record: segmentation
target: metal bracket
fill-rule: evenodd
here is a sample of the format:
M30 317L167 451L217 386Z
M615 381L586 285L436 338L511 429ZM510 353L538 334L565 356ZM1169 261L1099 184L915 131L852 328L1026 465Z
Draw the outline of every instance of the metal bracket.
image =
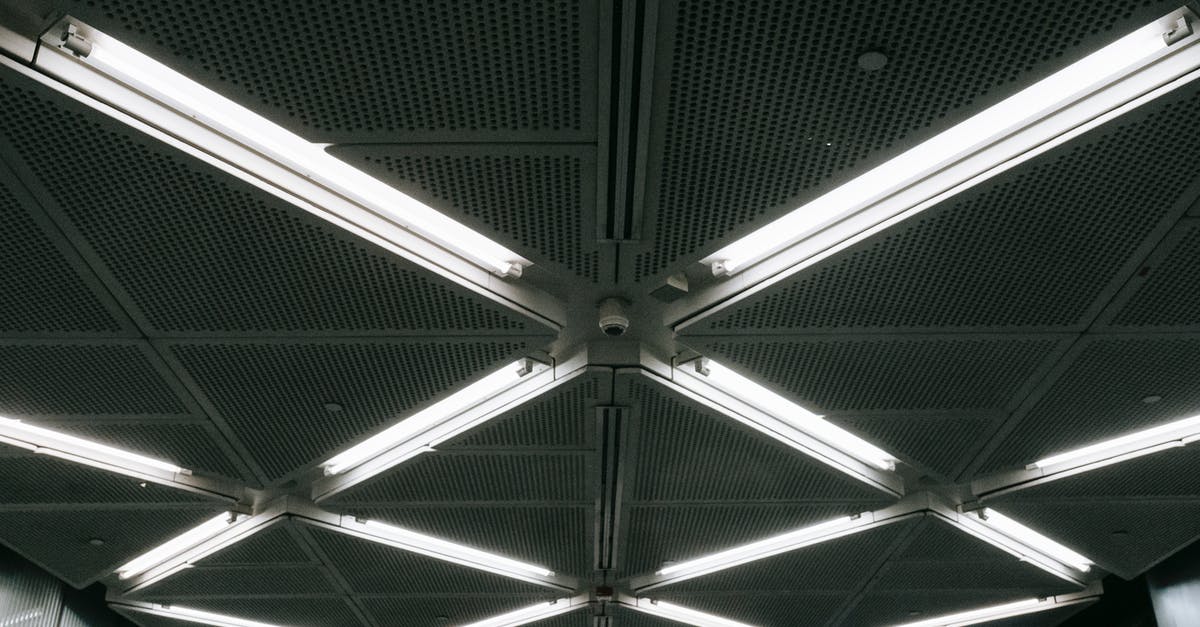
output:
M92 45L79 31L77 25L68 22L64 27L61 36L61 47L71 52L78 57L85 58L92 52Z
M1191 23L1186 15L1179 17L1171 30L1163 34L1163 38L1166 45L1170 46L1180 41L1193 33L1193 29Z

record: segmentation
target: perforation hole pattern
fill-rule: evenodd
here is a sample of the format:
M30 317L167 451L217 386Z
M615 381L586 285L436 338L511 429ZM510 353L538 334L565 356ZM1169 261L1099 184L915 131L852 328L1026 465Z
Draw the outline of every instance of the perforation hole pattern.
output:
M594 282L598 281L599 253L582 245L595 237L584 231L582 216L595 208L586 204L583 186L590 175L582 159L574 155L465 156L445 155L379 154L373 148L364 159L364 167L405 192L415 186L433 197L433 204L451 204L454 212L462 212L487 235L512 242L520 249L530 250ZM353 162L357 146L346 146L333 150Z
M1006 93L1027 76L1042 76L1125 32L1178 6L1156 2L1097 2L1085 6L1074 2L961 3L948 1L836 2L681 0L669 64L670 91L665 104L661 174L653 249L636 256L636 277L652 276L683 258L689 261L715 249L717 239L750 231L859 165L887 152L920 130L973 109L976 102L993 93ZM888 66L877 72L861 72L855 62L859 54L880 48L889 56Z
M794 279L706 322L712 330L744 330L842 328L923 328L1070 327L1080 324L1101 292L1173 207L1194 177L1193 163L1200 159L1200 143L1173 141L1180 129L1200 129L1200 94L1194 88L1150 105L1144 118L1103 127L1063 150L1044 155L822 263Z
M0 269L0 293L5 295L0 312L0 333L83 331L117 333L121 328L78 275L56 250L52 242L31 217L29 211L41 211L33 207L24 207L8 187L16 182L8 179L8 172L0 168L0 198Z
M543 0L515 3L484 1L391 2L384 0L333 4L316 0L271 0L267 2L208 2L104 1L77 2L71 10L83 19L89 18L213 88L250 107L269 111L271 119L306 136L322 138L436 130L505 131L580 129L585 122L582 104L582 9L576 0Z
M1200 325L1200 303L1196 300L1200 285L1196 280L1200 275L1200 224L1190 228L1161 263L1150 269L1150 278L1134 296L1132 300L1113 322L1114 326L1146 327L1192 327Z
M134 345L96 344L61 344L38 343L0 345L0 414L15 417L23 415L68 416L121 415L176 416L188 413L174 392L154 369L140 349Z
M528 348L523 342L390 342L178 344L171 348L188 373L197 381L216 410L269 476L277 478L308 463L319 462L411 413L412 408L461 388L469 380L480 377ZM331 402L341 405L343 410L331 414L324 406Z
M73 222L155 329L173 332L217 331L382 330L522 330L526 322L495 306L455 292L394 258L283 202L256 191L111 122L102 125L95 121L99 114L80 114L11 84L16 79L7 74L0 86L0 128L61 208ZM63 159L59 146L72 145L72 160Z

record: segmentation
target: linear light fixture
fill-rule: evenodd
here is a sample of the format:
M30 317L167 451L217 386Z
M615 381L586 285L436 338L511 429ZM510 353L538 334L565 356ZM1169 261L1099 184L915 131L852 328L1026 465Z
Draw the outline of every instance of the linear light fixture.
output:
M363 210L401 230L413 232L481 268L500 276L518 276L529 261L498 243L324 151L324 146L308 141L112 37L70 17L44 37L37 64L40 68L148 123L316 205L342 219L361 225ZM135 94L150 100L153 104L133 101ZM124 89L106 84L106 80L117 81Z
M1032 463L1028 469L1040 469L1047 474L1062 470L1088 465L1094 468L1113 463L1130 459L1172 448L1185 446L1200 439L1200 415L1199 415L1126 435L1048 457Z
M972 511L962 512L955 525L971 534L1051 573L1072 581L1078 581L1078 576L1088 572L1093 564L1091 560L1056 541L990 508L985 507Z
M465 625L460 627L515 627L536 622L577 610L587 605L589 598L586 593L573 598L563 598L541 603Z
M124 474L129 474L140 477L148 474L169 477L175 475L191 475L190 471L170 463L37 426L31 425L15 419L0 417L0 441L15 446L35 452Z
M214 517L137 557L117 569L117 573L120 579L127 579L147 571L169 560L192 550L249 517L243 514L232 512L224 512Z
M776 254L781 259L770 264L772 273L795 267L860 234L905 219L1081 133L1196 78L1200 62L1200 33L1193 33L1196 16L1185 7L1131 33L776 220L702 259L719 275L738 273Z
M370 520L362 520L349 516L341 516L339 527L365 539L437 559L512 578L545 583L544 579L554 576L553 571L541 566L530 564L399 527Z
M685 387L702 394L709 389L715 388L761 411L766 416L746 414L744 418L760 427L761 431L795 447L796 440L785 437L789 427L800 431L855 459L881 470L894 470L897 458L857 436L825 420L820 416L804 408L718 363L706 358L702 358L675 367L676 381Z
M161 616L178 620L219 627L280 627L274 624L254 621L182 606L155 603L148 606L116 604L120 607L138 612Z
M1102 595L1103 589L1099 582L1094 582L1081 591L1040 598L1031 598L990 606L899 624L894 624L893 627L962 627L1051 610L1094 601Z
M754 627L748 624L659 600L644 598L638 598L634 604L626 606L638 611L659 617L703 627Z
M665 566L655 573L658 577L674 582L690 579L826 541L857 531L874 522L872 514L867 512L853 517L842 517L729 549L694 559Z
M549 365L526 359L508 365L436 403L405 418L393 426L335 456L322 464L325 475L338 475L375 459L372 470L377 472L402 462L493 417L495 410L526 394L530 389L553 381L553 373Z

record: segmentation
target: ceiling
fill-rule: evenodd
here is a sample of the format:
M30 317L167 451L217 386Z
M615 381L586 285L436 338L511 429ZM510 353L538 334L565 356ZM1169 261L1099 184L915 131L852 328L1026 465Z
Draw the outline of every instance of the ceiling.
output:
M1200 413L1200 84L1185 85L771 285L679 320L664 285L681 274L693 295L718 285L702 257L1178 6L1182 2L838 2L675 0L481 2L173 2L50 0L0 11L12 31L43 29L67 14L116 37L531 260L513 289L471 286L305 210L247 180L20 71L16 53L0 75L0 415L171 461L225 487L254 515L275 498L289 502L251 535L173 575L131 590L113 571L136 556L231 507L228 499L166 487L0 444L0 541L76 587L102 581L115 605L144 627L190 624L137 611L146 602L186 606L278 625L463 625L564 594L332 531L329 514L377 520L554 569L586 594L603 585L756 625L884 625L1083 589L964 533L930 505L870 529L686 581L636 588L639 579L666 565L848 514L885 510L925 492L953 506L978 501L971 482L1010 473L1050 454ZM1188 446L982 500L1094 560L1093 576L1135 577L1200 536L1200 454ZM711 357L896 455L904 496L847 476L696 401L668 379L672 357ZM528 357L577 367L560 383L429 452L313 502L321 462L513 361ZM596 603L537 625L585 627L603 613L614 627L678 624L611 603ZM597 303L608 296L625 300L632 326L620 339L597 328ZM1083 606L1075 605L993 625L1055 625ZM887 65L867 71L857 59L881 51Z

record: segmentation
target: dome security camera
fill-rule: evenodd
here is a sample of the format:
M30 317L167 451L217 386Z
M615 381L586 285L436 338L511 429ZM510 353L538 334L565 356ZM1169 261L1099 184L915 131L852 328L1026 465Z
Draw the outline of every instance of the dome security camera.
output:
M616 337L623 335L630 325L630 321L625 313L624 305L620 299L614 298L606 298L599 305L599 325L601 329L607 336Z

